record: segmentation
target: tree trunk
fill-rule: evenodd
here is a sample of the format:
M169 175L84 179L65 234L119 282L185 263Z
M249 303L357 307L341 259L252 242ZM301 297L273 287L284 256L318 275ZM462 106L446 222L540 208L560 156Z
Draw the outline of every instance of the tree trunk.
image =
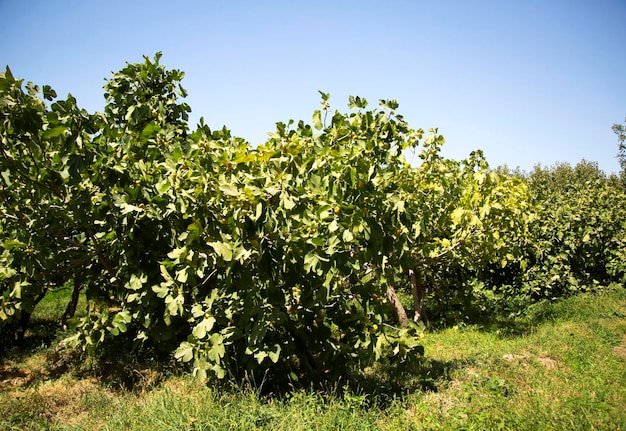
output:
M14 320L9 326L10 330L13 334L13 339L16 344L20 345L24 341L25 333L27 329L30 319L32 313L22 311L19 319Z
M418 323L423 320L427 327L429 323L424 307L423 302L425 295L425 289L419 278L417 276L414 270L409 270L409 276L412 288L413 299L414 303L414 322Z
M81 287L82 276L77 275L74 279L74 285L71 298L61 319L61 322L64 329L66 329L68 320L74 317L78 302L80 293Z
M408 318L407 314L396 293L393 287L387 284L386 296L392 307L396 320L401 327L408 326Z
M23 343L25 335L27 329L32 315L32 311L21 310L19 318L11 322L8 326L8 330L12 335L14 342L19 345ZM36 306L44 297L47 292L48 288L45 288L40 294L39 296L35 298L35 299L32 307L33 311Z

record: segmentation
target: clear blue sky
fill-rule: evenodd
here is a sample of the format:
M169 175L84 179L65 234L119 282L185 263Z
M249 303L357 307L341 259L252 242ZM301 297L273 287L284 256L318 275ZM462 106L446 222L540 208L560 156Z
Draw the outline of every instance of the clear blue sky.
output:
M40 84L50 84L63 98L70 91L87 111L103 110L103 80L129 62L140 62L143 56L162 51L164 65L187 72L183 85L189 92L193 128L201 115L213 129L225 126L254 144L263 142L278 121L299 120L311 121L312 112L319 107L318 89L330 93L333 108L346 112L348 95L366 97L373 108L379 99L397 99L404 117L414 129L436 127L446 137L445 156L462 159L475 149L483 149L491 166L505 165L530 170L535 164L550 165L560 162L596 161L605 172L618 171L617 140L610 127L626 118L626 0L423 1L419 0L251 1L40 0L0 0L0 68L9 65L15 75Z

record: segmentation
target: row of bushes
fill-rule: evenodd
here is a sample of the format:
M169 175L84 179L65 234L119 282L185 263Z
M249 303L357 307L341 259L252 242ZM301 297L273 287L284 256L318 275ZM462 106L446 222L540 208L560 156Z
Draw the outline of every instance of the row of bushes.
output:
M186 94L180 83L184 73L161 66L158 56L127 66L107 81L105 113L88 114L71 97L59 102L50 86L40 88L14 78L9 69L1 75L0 220L0 330L20 339L35 307L51 288L71 284L74 294L63 319L78 330L67 341L87 349L96 349L108 337L122 337L159 346L193 367L198 377L236 377L249 372L278 379L336 378L352 367L388 354L401 362L422 353L419 342L423 321L445 321L469 318L471 312L518 311L535 301L625 282L625 189L616 178L604 176L593 163L537 169L529 175L490 169L479 150L461 162L443 158L439 152L444 139L434 130L411 129L399 113L396 101L380 101L379 109L367 110L367 100L350 97L348 114L330 110L329 95L322 93L322 108L314 112L311 126L303 121L280 123L265 144L253 147L227 130L210 130L202 121L194 131L186 124L190 108L179 100ZM86 316L72 318L79 292L85 292L90 304ZM413 320L397 298L400 288L413 295ZM420 164L412 167L402 155L409 150L419 153Z
M615 174L607 176L595 163L583 161L574 166L564 163L549 167L536 166L530 173L500 167L498 171L521 179L528 188L531 205L531 216L525 235L519 239L515 259L504 266L494 261L477 267L447 262L430 275L431 286L426 301L435 322L450 324L477 319L495 313L503 316L522 313L536 302L566 297L581 292L595 290L626 283L626 188L623 181Z

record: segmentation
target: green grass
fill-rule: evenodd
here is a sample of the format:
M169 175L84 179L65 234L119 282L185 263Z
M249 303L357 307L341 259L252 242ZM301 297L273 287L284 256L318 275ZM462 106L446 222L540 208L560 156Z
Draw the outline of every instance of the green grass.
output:
M36 307L32 317L33 321L45 321L58 319L63 315L71 296L71 286L69 284L61 288L49 291L41 302ZM80 302L84 308L84 297Z
M55 348L32 340L28 354L6 354L0 362L0 430L143 430L147 429L164 430L399 430L617 430L626 428L626 290L618 289L594 294L584 294L561 301L536 305L523 317L496 325L471 325L430 331L424 338L425 358L419 366L401 373L384 364L375 365L363 371L355 387L344 391L340 388L323 392L300 390L278 397L259 397L255 387L221 389L199 384L186 375L140 364L131 364L126 372L136 376L133 390L93 372L54 372ZM26 334L31 340L43 336L34 332Z

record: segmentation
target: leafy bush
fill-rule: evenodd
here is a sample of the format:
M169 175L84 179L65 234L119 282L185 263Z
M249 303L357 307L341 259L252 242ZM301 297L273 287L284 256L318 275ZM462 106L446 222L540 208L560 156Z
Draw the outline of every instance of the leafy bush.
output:
M529 233L523 242L522 266L511 266L505 270L490 268L484 279L498 292L510 298L502 305L518 309L536 301L569 296L577 292L595 290L615 283L624 284L626 279L626 192L617 176L608 177L593 163L583 161L573 167L563 163L551 168L536 167L530 174L523 176L532 196L534 216L533 221L529 226Z
M23 91L22 82L13 78L9 70L3 75L3 199L2 320L6 328L18 315L30 313L52 283L75 279L86 286L92 309L76 323L80 331L68 341L86 346L97 346L106 336L127 333L136 339L156 342L185 362L193 360L197 375L238 376L249 370L273 368L298 379L301 374L340 374L347 364L366 356L381 356L383 347L391 344L400 357L419 350L416 325L399 330L384 325L389 311L380 283L385 257L381 251L367 251L368 240L385 236L385 224L370 226L354 217L356 200L372 200L371 206L385 211L386 188L394 172L407 168L398 149L406 147L405 136L415 145L421 132L411 131L388 111L357 113L348 118L333 116L333 129L314 136L312 128L301 123L293 130L282 124L267 144L254 149L225 129L213 132L201 122L197 130L189 134L186 121L189 108L177 100L186 94L179 83L183 73L164 69L157 56L140 64L129 64L106 84L106 113L91 116L77 109L73 98L47 106L34 85ZM364 199L363 189L374 183L384 191ZM53 91L44 86L44 98L54 100ZM316 112L315 126L321 130L321 113ZM356 133L372 139L356 141ZM355 145L337 145L350 138Z

